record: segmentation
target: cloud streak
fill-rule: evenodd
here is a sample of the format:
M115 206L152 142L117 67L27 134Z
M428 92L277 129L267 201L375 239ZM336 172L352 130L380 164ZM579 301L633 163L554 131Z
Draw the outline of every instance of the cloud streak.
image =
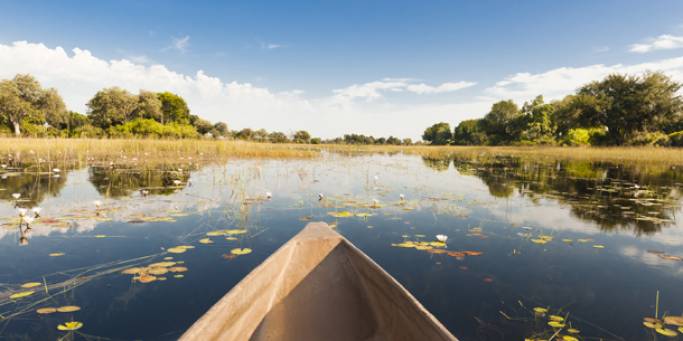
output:
M678 49L683 48L683 36L677 36L665 34L649 40L647 42L643 43L632 44L629 50L634 53L638 53L642 54L660 50L667 50Z

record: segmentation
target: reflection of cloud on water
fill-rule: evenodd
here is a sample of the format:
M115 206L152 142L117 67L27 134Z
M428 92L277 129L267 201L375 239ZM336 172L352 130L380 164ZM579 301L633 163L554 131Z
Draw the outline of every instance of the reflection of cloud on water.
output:
M633 259L644 264L660 268L668 273L679 276L683 276L683 265L681 262L662 259L658 255L639 248L633 245L628 245L621 248L619 251L622 255Z

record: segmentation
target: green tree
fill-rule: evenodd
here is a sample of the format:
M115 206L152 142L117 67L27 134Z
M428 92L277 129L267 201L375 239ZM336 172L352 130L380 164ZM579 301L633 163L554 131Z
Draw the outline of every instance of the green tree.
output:
M311 138L310 134L306 131L304 130L300 130L295 133L293 137L293 141L296 143L309 143Z
M216 123L215 123L212 130L212 134L215 136L225 136L229 135L229 131L228 126L226 123L222 122L218 122Z
M10 125L13 129L16 136L21 136L21 125L27 122L38 124L46 123L46 119L50 121L57 122L64 120L65 106L61 98L55 89L43 89L40 84L33 76L26 74L18 74L11 80L4 80L0 82L0 113L3 123Z
M89 118L93 125L103 129L107 129L112 126L120 125L131 119L131 115L137 107L138 101L137 97L125 90L117 87L103 89L99 91L95 95L87 104L89 111Z
M452 137L451 129L449 124L444 122L440 122L433 125L427 128L424 132L422 138L424 141L428 141L434 145L445 145L449 143Z
M485 145L489 142L487 136L481 127L482 124L480 119L472 119L461 121L458 125L454 130L453 137L453 143L457 145Z
M271 132L268 136L268 141L272 143L288 143L289 141L287 135L281 132Z
M137 118L152 119L158 122L162 122L162 103L160 99L158 94L153 92L141 90L138 95L136 108L133 113L131 118Z
M196 118L192 124L196 129L199 133L203 135L210 132L214 127L210 122L206 120L201 118ZM178 122L173 122L176 123Z
M621 145L628 143L630 139L640 134L658 130L680 117L683 103L678 92L681 88L681 84L674 82L667 76L661 73L650 73L641 77L616 74L610 75L603 80L585 85L577 92L581 101L575 104L578 108L580 122L587 126L606 126L610 144Z
M521 115L516 104L511 99L494 103L490 111L483 119L482 126L492 144L505 144L513 141L516 129L511 123Z
M249 128L244 128L236 133L235 136L237 139L246 140L250 140L253 138L253 134L254 134L253 130Z
M189 108L183 98L170 92L163 92L158 94L159 99L161 102L161 123L174 122L185 124L189 123L194 125L191 121Z
M525 103L521 110L521 116L518 116L512 123L513 129L517 130L512 133L515 140L528 143L545 144L553 143L553 139L554 129L552 119L554 108L552 104L545 103L543 97L539 95L533 101Z

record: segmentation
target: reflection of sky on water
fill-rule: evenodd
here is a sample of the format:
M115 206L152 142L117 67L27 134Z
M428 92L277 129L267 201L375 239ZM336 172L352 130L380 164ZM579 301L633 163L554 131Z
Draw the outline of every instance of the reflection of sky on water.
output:
M639 319L651 314L654 292L659 289L668 298L663 308L676 312L683 310L682 263L662 259L648 249L679 255L683 240L683 226L677 219L653 233L637 235L630 229L604 230L598 222L576 216L570 204L547 195L532 199L514 188L504 196L491 195L492 178L458 170L445 161L430 169L419 156L374 156L346 157L331 154L319 160L233 160L222 166L203 166L189 174L190 182L160 195L143 196L138 189L141 180L132 181L129 197L106 198L98 191L87 169L74 170L61 174L66 180L57 194L41 196L42 217L74 216L71 228L56 228L35 223L28 246L17 246L18 228L11 226L0 227L0 283L20 283L44 274L158 253L161 249L180 244L197 245L197 249L182 255L191 269L185 280L145 285L130 283L130 279L118 274L90 282L76 291L76 301L89 313L86 323L89 334L129 339L139 337L166 339L176 337L220 296L305 224L305 220L336 221L326 213L334 210L373 213L368 219L353 218L338 219L338 230L396 277L459 336L466 340L521 338L539 326L502 320L499 311L515 316L530 317L515 302L520 299L528 305L566 306L573 316L600 326L632 341L645 337ZM450 250L481 250L485 254L459 261L451 257L391 247L406 235L424 234L427 240L440 233L448 234ZM207 231L245 226L251 232L234 245L218 239L212 247L197 244ZM8 331L37 337L52 336L53 317L48 322L30 315L25 322L12 324ZM555 237L550 244L536 245L517 235L529 228L533 235L546 234ZM233 246L253 247L254 254L229 261L221 257ZM6 223L17 214L11 201L0 201L0 220ZM148 316L160 316L175 321L174 327L149 321ZM103 222L94 217L94 200L102 201ZM563 239L592 238L589 244L563 244ZM585 325L586 332L609 339L609 333ZM472 227L481 227L486 239L467 236ZM47 252L65 251L66 257L45 260ZM166 218L173 215L173 222L144 222L141 218ZM101 240L91 238L98 233L117 237ZM682 214L679 202L671 216ZM607 246L603 251L591 247L598 243ZM376 199L380 209L367 208ZM603 179L607 171L591 172ZM261 200L271 191L273 200ZM32 335L29 326L40 326ZM399 199L401 193L407 198L402 205ZM109 177L101 173L98 182ZM318 201L318 192L326 198Z

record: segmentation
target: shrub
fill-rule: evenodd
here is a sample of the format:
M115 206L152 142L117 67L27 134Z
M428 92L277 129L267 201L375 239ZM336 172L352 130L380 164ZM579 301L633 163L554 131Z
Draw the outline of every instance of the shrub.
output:
M634 134L631 138L627 140L627 145L636 146L643 146L664 145L668 145L670 139L668 135L661 132L641 132Z
M669 134L668 136L669 140L671 146L682 147L683 147L683 130Z
M124 138L137 137L168 138L196 138L198 135L197 130L191 125L175 123L163 124L151 119L145 119L139 118L127 122L121 125L110 127L107 131L108 135L112 137Z

